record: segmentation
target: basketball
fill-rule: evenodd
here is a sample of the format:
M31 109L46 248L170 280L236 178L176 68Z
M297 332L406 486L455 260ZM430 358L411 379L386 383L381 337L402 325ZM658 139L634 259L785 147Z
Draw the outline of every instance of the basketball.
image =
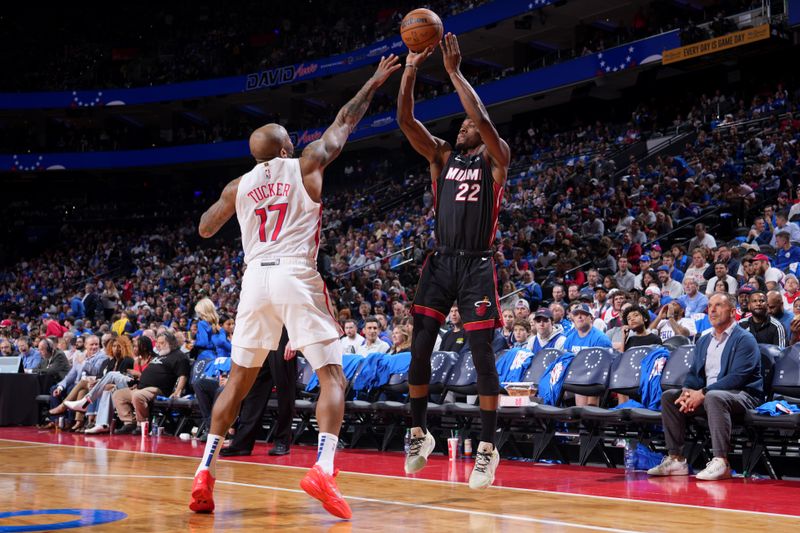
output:
M441 41L443 34L443 26L441 20L438 15L429 9L420 8L410 11L403 19L400 26L400 32L402 40L411 51L416 52L421 52L429 46L434 46Z

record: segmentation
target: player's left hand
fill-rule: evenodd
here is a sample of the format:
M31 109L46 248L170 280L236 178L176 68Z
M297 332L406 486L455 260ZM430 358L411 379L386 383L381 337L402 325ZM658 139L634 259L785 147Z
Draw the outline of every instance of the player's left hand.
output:
M442 48L444 66L448 74L453 74L459 71L460 68L461 56L459 45L456 36L449 32L444 37L441 48Z
M403 66L399 63L398 55L391 54L387 57L381 57L381 60L377 69L373 76L376 81L378 86L382 85L391 75L393 73Z
M283 356L285 361L289 361L295 357L296 355L296 350L291 349L291 342L287 342L287 344L285 348Z

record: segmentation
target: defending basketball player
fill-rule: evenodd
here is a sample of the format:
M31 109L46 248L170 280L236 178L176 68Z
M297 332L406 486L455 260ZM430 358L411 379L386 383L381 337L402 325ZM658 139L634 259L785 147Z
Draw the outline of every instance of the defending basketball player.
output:
M251 171L227 184L217 202L203 214L199 226L200 236L207 238L212 236L236 213L241 230L246 265L232 344L232 364L228 383L214 405L210 431L202 460L195 475L190 506L194 512L210 512L214 510L213 494L216 462L222 442L269 351L278 347L283 325L287 328L293 348L301 351L316 371L320 382L320 393L316 410L319 432L317 462L301 481L301 487L311 496L321 501L329 513L348 520L353 514L335 483L333 461L344 411L345 378L342 369L342 351L339 345L340 327L333 317L324 283L316 268L322 212L321 196L324 170L340 153L348 137L365 113L376 91L400 65L394 54L382 59L374 74L359 91L339 112L334 122L320 139L306 146L299 159L291 159L294 148L286 130L280 124L269 124L256 130L250 137L250 150L257 163Z
M459 130L455 147L431 134L413 115L413 91L418 66L434 52L432 46L420 53L409 52L398 97L398 122L413 148L428 160L431 174L435 208L437 249L425 261L414 300L413 311L414 319L409 377L409 389L412 420L411 439L405 465L407 474L422 470L435 446L435 440L426 427L428 391L431 372L430 359L439 328L452 304L456 301L469 339L474 365L478 373L477 384L480 399L481 437L469 486L477 490L492 485L499 458L494 442L496 429L499 382L491 342L500 317L492 249L510 158L509 146L498 134L479 97L460 71L461 55L456 37L448 32L441 44L444 64L467 115Z

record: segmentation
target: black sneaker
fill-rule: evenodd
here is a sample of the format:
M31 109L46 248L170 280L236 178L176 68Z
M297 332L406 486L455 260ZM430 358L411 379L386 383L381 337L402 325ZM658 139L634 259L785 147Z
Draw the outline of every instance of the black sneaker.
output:
M116 435L124 435L131 434L137 429L137 425L133 423L123 425L121 428L115 430L114 433Z

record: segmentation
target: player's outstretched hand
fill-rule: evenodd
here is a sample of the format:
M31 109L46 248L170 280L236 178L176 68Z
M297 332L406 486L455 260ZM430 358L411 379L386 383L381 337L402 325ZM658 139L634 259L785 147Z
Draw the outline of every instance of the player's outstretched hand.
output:
M434 46L430 46L420 52L414 52L410 50L406 58L405 65L408 66L413 66L418 68L433 52L435 48Z
M394 54L391 54L387 57L382 57L377 69L373 77L377 82L380 87L390 76L394 72L401 68L398 56Z
M461 55L459 45L456 36L449 32L444 37L442 44L443 60L445 68L448 74L453 74L459 71L461 59Z

